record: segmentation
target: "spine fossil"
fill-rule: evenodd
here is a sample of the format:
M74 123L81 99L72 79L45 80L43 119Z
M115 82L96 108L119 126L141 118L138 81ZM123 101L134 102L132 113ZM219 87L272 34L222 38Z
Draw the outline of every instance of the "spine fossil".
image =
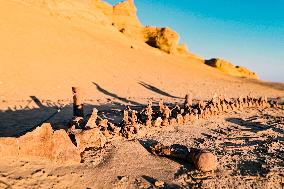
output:
M105 119L100 120L98 126L96 123L98 116L98 110L94 109L92 114L86 125L85 129L91 129L97 127L105 131L109 129L113 131L109 133L119 134L127 138L133 138L139 131L142 128L173 126L184 124L191 122L197 119L210 118L211 116L218 115L222 113L227 113L231 111L242 110L245 108L251 108L256 107L261 108L265 108L269 107L274 108L283 108L283 106L279 105L277 101L273 100L268 101L267 97L260 97L258 98L249 96L245 97L241 97L234 99L227 99L223 98L215 97L208 101L197 101L197 103L193 103L192 97L189 93L185 97L185 101L182 108L177 104L171 109L166 105L165 105L163 100L159 100L159 109L155 112L153 109L153 104L151 100L148 103L147 107L141 111L136 111L132 110L129 113L129 109L123 111L123 117L122 121L119 127ZM117 132L113 132L115 130Z
M163 100L159 100L159 107L153 107L153 103L150 99L147 106L141 111L135 111L130 109L130 106L122 112L123 116L122 121L117 125L110 123L108 119L101 118L98 114L98 110L94 108L92 113L85 125L76 130L76 125L80 127L83 122L84 124L83 105L77 89L72 92L74 92L74 115L76 119L72 121L73 125L69 129L69 134L78 134L78 132L83 132L87 130L96 132L101 134L98 141L111 141L111 140L121 136L128 139L133 139L145 134L153 127L160 128L179 125L186 124L198 119L205 119L213 116L232 111L242 110L245 108L283 108L283 105L279 105L278 101L272 100L268 101L266 96L258 98L249 96L235 99L227 99L218 97L214 97L208 101L203 101L201 100L193 102L191 95L185 95L185 101L181 107L176 103L174 107L171 108L166 105ZM190 149L182 145L177 145L165 146L159 143L151 145L149 151L156 155L177 158L193 163L198 170L205 172L215 170L218 163L216 155L206 150L194 149ZM143 130L147 132L143 134Z

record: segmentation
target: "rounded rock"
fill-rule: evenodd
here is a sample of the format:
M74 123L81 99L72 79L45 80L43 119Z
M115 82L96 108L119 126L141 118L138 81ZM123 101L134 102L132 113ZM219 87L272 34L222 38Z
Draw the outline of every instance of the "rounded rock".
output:
M202 151L197 154L196 155L193 159L194 164L197 169L203 172L206 172L216 170L217 166L217 158L213 153L204 151Z

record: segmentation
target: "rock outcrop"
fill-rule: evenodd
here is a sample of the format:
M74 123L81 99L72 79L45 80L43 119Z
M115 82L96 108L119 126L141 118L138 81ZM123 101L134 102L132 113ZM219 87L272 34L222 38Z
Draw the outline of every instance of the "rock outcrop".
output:
M133 37L138 39L141 38L141 31L143 27L138 18L136 14L137 11L133 0L128 0L120 2L113 6L103 1L99 0L93 0L92 3L93 7L103 12L103 14L107 17L110 22L112 26L116 27L120 32L130 37Z
M103 11L103 12L111 21L113 26L114 26L122 33L129 37L144 41L144 42L153 47L161 50L167 53L172 54L186 54L188 51L185 45L178 45L179 41L179 36L176 32L169 28L165 27L160 28L158 27L150 27L148 26L144 27L139 20L136 14L137 10L134 3L134 0L126 0L117 4L113 6L111 12L111 6L106 4L107 3L97 0L93 2L96 6L96 7Z
M141 28L142 26L136 14L137 11L133 0L127 0L122 2L121 2L113 6L113 16L112 20L119 29L132 27L133 28Z
M174 31L168 28L147 27L145 27L143 33L144 31L144 35L145 41L146 43L151 46L159 49L170 54L176 53L177 51L178 44L179 40L179 38L178 34Z
M98 128L92 128L94 129L85 130L76 134L75 135L76 142L77 144L77 148L78 148L80 152L82 152L87 148L99 148L104 146L107 140L106 138Z
M113 11L111 15L108 7L107 10L104 5L103 12L111 19L112 23L119 31L127 36L143 41L147 44L152 47L157 48L167 53L172 54L187 54L188 52L186 45L179 45L179 35L173 30L167 27L156 27L148 26L144 27L139 20L136 14L137 10L134 3L134 0L126 0L113 6ZM100 5L99 8L102 8L101 3L102 2L96 1Z
M99 148L104 146L107 140L105 136L102 133L99 128L95 128L86 130L80 130L74 133L74 137L76 145L76 147L72 142L70 138L65 130L59 130L53 131L51 125L46 123L32 131L27 133L19 138L0 138L0 156L5 157L13 156L18 158L29 157L40 157L48 159L56 162L63 163L69 162L70 163L80 163L81 159L80 153L84 151L87 148Z
M206 60L205 59L205 64L206 64L215 68L227 74L232 76L243 77L247 78L258 79L258 76L253 72L244 67L240 66L236 66L229 62L225 60L213 58L214 59Z
M73 163L80 163L81 159L79 150L76 147L71 141L69 137L65 131L61 130L53 131L53 130L50 124L43 124L42 126L38 127L33 131L26 134L18 138L0 138L0 154L2 157L13 156L19 157L19 158L36 156L46 158L60 163L64 162L64 163L68 162Z

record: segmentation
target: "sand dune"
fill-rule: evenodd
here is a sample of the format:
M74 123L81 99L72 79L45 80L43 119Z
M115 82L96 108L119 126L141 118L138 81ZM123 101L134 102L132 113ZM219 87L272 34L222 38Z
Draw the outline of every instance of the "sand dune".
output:
M35 6L20 3L16 1L1 1L0 16L0 68L0 100L28 99L32 96L36 96L40 99L70 99L70 88L75 85L83 88L88 98L103 98L108 96L98 91L93 81L106 90L119 96L136 97L136 98L161 96L162 95L139 84L139 82L144 82L159 89L176 96L183 96L186 92L191 91L197 96L203 98L209 96L214 92L226 93L230 96L234 96L252 91L260 94L265 94L269 96L274 95L283 95L283 90L278 90L261 86L242 79L230 77L201 63L199 59L165 54L157 49L152 48L143 43L124 36L113 27L91 22L84 19L73 18L68 19L56 16Z

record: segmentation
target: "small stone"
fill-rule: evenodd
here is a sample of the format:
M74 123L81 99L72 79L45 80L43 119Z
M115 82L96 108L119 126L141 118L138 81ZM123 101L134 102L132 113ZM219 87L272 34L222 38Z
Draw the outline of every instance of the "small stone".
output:
M160 127L163 121L161 118L162 117L159 117L154 121L153 126L156 127Z
M143 179L143 181L142 179L140 185L139 183L139 187L140 189L151 188L152 187L151 183Z
M155 181L154 185L157 187L164 187L164 183L165 185L164 181Z
M127 181L128 177L124 176L119 176L117 177L119 181L123 182Z

